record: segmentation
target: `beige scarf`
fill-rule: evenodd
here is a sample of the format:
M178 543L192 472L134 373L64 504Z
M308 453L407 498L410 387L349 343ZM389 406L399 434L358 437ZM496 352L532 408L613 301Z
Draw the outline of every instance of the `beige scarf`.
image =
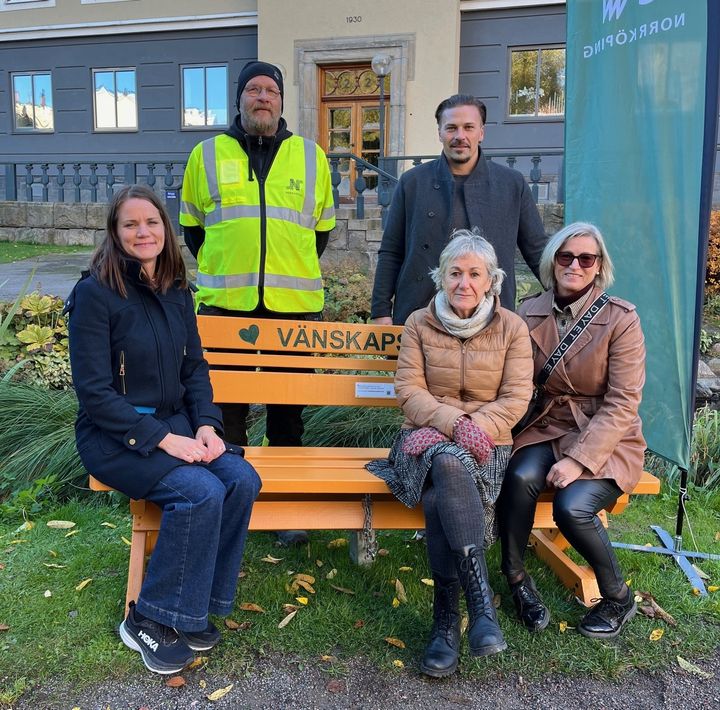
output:
M467 319L460 318L452 309L447 299L445 291L439 291L435 298L435 311L438 318L446 330L452 335L465 340L474 336L488 326L494 315L494 297L488 294L478 305L472 316Z

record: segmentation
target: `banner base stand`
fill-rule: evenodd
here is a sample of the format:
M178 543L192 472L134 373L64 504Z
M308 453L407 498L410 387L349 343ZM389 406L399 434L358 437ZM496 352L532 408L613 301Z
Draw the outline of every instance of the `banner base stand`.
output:
M628 549L632 551L668 555L672 556L683 572L694 589L698 590L700 596L707 596L708 592L702 579L693 567L690 559L720 560L720 554L714 554L682 550L682 539L679 535L674 538L665 530L659 526L652 525L651 528L659 537L662 547L656 546L646 546L622 543L612 542L614 548Z

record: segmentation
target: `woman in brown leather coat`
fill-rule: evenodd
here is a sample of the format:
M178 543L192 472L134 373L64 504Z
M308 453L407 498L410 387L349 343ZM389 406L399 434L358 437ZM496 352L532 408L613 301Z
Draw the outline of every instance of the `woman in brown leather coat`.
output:
M529 631L540 631L549 623L549 614L522 562L533 523L537 497L548 486L556 488L552 513L560 531L593 568L603 598L587 612L578 625L579 633L594 638L614 638L637 610L632 593L626 585L616 557L597 513L613 503L622 493L631 491L641 475L645 445L638 413L645 376L645 342L634 305L618 298L612 296L566 350L542 388L530 423L515 437L513 454L506 474L498 506L502 552L502 570L507 578L519 618ZM546 245L540 264L541 279L548 290L522 304L519 313L528 325L534 350L535 382L553 350L613 281L613 267L600 231L593 224L573 223L556 234Z
M457 667L460 638L459 589L464 589L469 615L468 639L472 655L489 655L507 648L497 620L483 552L496 539L495 504L512 447L511 429L526 410L532 389L532 359L527 327L517 315L498 305L503 276L492 246L476 233L459 229L442 252L438 268L431 272L438 292L428 307L415 311L405 324L394 386L406 419L387 460L371 462L367 468L385 480L395 496L412 508L421 498L425 515L427 548L434 581L434 626L420 669L430 677L449 676Z

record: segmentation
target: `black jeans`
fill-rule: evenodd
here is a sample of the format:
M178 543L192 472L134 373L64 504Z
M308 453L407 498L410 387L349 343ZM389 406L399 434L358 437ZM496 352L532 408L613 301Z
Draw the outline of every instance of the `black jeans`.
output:
M553 517L560 531L570 543L588 562L596 574L600 591L603 597L618 598L624 597L626 587L617 559L605 529L596 513L610 505L623 493L613 479L578 479L565 488L556 490L553 503ZM545 477L556 460L550 443L546 442L523 448L513 454L505 476L498 504L500 536L502 548L502 572L511 580L522 576L524 572L523 559L533 524L537 499L546 486Z
M270 446L302 446L302 438L304 431L302 416L305 405L287 405L267 404L266 409L266 435ZM224 438L228 441L247 447L247 418L249 411L249 404L224 403L219 405L223 411L224 429ZM202 315L214 315L299 320L320 320L323 314L313 314L277 313L266 310L263 306L259 306L252 312L233 311L201 304L197 312ZM283 372L305 371L282 368ZM283 353L290 355L303 353Z

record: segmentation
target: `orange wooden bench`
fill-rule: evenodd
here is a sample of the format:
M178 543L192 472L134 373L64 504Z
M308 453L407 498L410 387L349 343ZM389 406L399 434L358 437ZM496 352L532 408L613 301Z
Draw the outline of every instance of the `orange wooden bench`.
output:
M397 407L393 381L402 328L397 326L199 316L197 321L210 369L216 402L328 405L368 407ZM368 532L383 529L420 529L425 526L421 505L411 511L392 496L385 483L363 468L369 460L386 456L388 449L368 448L275 447L246 447L246 456L262 477L263 487L250 519L250 530L317 529L339 529ZM540 498L532 541L536 551L585 604L599 595L592 570L574 563L563 551L569 546L558 532L551 516L552 492L548 491ZM126 601L136 600L142 582L145 558L152 551L162 515L154 504L131 500L133 518L132 540ZM660 484L655 477L645 473L635 493L658 493ZM368 553L362 537L355 536L351 542L359 558ZM307 368L305 372L270 372L259 367ZM623 495L609 511L618 513L627 506L629 496ZM110 490L91 476L90 485L93 490Z

